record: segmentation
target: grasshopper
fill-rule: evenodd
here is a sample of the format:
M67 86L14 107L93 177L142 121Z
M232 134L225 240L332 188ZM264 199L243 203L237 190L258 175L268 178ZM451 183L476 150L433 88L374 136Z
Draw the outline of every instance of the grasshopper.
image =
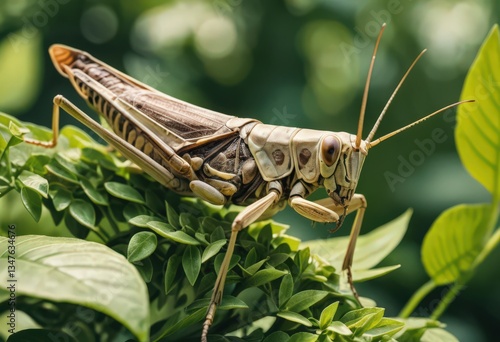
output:
M60 108L82 122L165 187L183 195L197 196L210 203L220 205L230 203L245 206L234 220L225 256L215 283L203 326L201 341L207 341L208 330L214 320L216 309L222 298L225 280L238 233L264 215L268 216L284 208L287 203L301 215L315 222L336 223L337 230L348 213L357 211L342 269L346 274L355 298L359 300L353 284L351 269L356 241L367 205L365 197L355 192L364 161L370 148L387 139L447 109L467 101L459 102L445 107L413 123L374 140L374 135L391 101L415 64L425 51L416 58L398 84L367 138L362 140L362 131L369 86L376 54L385 25L384 23L376 41L363 96L357 134L304 129L264 124L254 119L245 119L219 113L190 104L164 94L109 66L85 52L63 45L52 45L48 52L58 72L69 80L76 90L96 112L105 119L113 131L107 130L60 94L55 96L53 108L53 137L51 141L43 142L25 138L26 142L51 148L57 144ZM306 200L308 196L321 187L325 188L328 196L320 201Z

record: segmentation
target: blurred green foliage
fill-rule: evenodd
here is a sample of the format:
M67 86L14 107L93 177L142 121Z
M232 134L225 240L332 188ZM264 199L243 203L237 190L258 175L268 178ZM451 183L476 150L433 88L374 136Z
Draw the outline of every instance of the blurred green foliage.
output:
M229 114L256 118L268 123L329 130L355 132L362 92L373 45L373 38L383 20L388 23L374 70L365 124L367 133L406 68L423 47L429 49L395 99L377 136L397 128L458 99L466 72L482 40L493 23L498 22L499 4L493 0L360 1L336 0L281 0L275 1L225 0L131 1L121 0L87 1L65 0L3 0L0 7L0 110L46 126L50 125L51 99L60 92L85 108L66 82L52 67L46 52L51 43L63 43L89 52L111 65L175 97ZM376 299L385 303L389 314L396 314L407 297L426 279L419 259L419 248L424 234L439 212L464 200L472 203L489 200L488 193L470 178L458 160L453 141L454 111L450 111L378 146L369 153L357 191L365 194L369 204L363 227L364 232L374 228L412 207L415 213L410 225L409 234L394 256L404 267L383 279L372 282L365 288ZM454 316L442 317L452 332L462 340L488 341L500 314L495 308L500 304L500 279L491 276L497 254L476 271L475 280L450 308ZM12 208L5 204L0 215L2 230L9 222L18 221L24 210L13 201ZM410 159L425 141L432 140L435 129L441 129L441 138L423 160ZM328 227L317 225L307 231L290 231L306 239L329 236ZM276 218L297 227L307 227L309 223L291 211L285 211ZM424 315L444 293L437 290L422 311ZM387 180L389 173L401 176L403 181L391 184ZM49 219L40 228L54 232ZM63 114L61 124L76 123ZM34 225L30 217L24 217L24 226ZM341 233L347 234L350 221L346 221Z

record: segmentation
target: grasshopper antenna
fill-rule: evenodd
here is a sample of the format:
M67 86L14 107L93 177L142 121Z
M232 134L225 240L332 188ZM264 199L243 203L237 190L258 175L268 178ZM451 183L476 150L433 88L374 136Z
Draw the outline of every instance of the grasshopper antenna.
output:
M368 94L370 82L373 70L375 60L380 41L384 30L386 26L386 23L383 23L376 41L373 54L372 55L372 59L369 67L367 79L365 85L360 113L356 138L355 145L357 149L360 147L362 138L362 133L365 113L366 109Z
M418 61L423 55L427 50L428 49L424 49L414 60L402 78L393 92L390 97L378 118L367 138L366 141L368 143L371 141L377 130L381 122L387 111L395 96L406 79L409 74L412 70Z
M475 102L475 100L464 100L449 105L442 108L416 121L412 123L394 131L383 136L377 139L372 142L367 142L367 147L368 149L374 146L375 146L381 142L388 139L393 136L414 126L446 110L457 106L462 104L467 103Z

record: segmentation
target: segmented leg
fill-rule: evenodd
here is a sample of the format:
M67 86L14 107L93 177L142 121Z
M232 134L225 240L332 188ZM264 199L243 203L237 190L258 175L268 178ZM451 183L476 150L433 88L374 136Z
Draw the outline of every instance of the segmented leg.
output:
M281 186L276 182L271 182L269 191L267 195L247 207L237 215L232 225L231 234L227 250L219 271L214 287L203 327L201 339L202 342L207 342L208 331L213 322L217 306L220 304L223 294L224 286L229 266L234 249L238 232L245 228L256 220L270 207L279 200L281 193Z
M186 184L186 189L183 189L183 185L170 171L147 156L141 151L114 133L107 130L72 103L61 95L56 95L54 99L52 126L53 132L52 140L45 142L28 138L24 138L25 142L32 144L49 148L56 146L59 133L59 108L61 108L95 132L124 155L128 159L135 163L143 169L145 173L149 174L153 178L167 187L179 191L183 191L187 190L187 182L182 182Z
M350 287L355 297L359 301L359 297L353 283L352 272L353 257L354 255L357 238L360 232L363 219L367 204L365 197L361 194L354 194L350 202L347 213L348 214L357 210L357 213L353 225L351 229L349 241L342 267L342 271L347 271L347 279ZM333 201L329 198L325 198L314 202L324 207L332 210L340 215L344 214L344 207L335 205Z

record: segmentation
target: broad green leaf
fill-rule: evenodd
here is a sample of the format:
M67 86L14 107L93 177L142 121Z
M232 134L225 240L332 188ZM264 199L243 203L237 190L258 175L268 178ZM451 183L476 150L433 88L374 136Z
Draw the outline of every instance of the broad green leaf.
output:
M329 325L326 329L326 330L335 332L336 334L343 335L347 336L352 334L353 332L342 322L338 321L334 321L329 324Z
M382 318L375 328L370 329L364 333L363 337L370 337L374 340L381 339L385 336L392 336L403 329L405 324L402 322L394 319L386 318Z
M188 245L184 251L182 258L182 263L184 271L189 282L193 287L198 277L199 273L201 269L201 254L198 247L192 245Z
M49 163L51 159L48 155L40 154L32 154L28 159L25 164L25 167L28 168L32 171L37 174L41 174L45 173L45 165ZM1 145L0 148L1 150Z
M160 222L159 219L159 218L153 216L145 215L141 215L137 216L128 220L129 223L138 227L145 228L147 228L149 222L156 221Z
M367 270L353 270L353 277L357 282L361 282L378 278L383 276L401 267L401 265L392 265L394 266L389 266L369 269Z
M257 272L252 276L245 280L242 285L245 288L253 287L257 287L268 283L285 275L289 272L279 270L274 268L267 268L269 269L264 269Z
M459 340L449 332L443 329L439 328L435 328L433 329L429 329L425 331L422 337L421 342L459 342Z
M500 40L499 27L495 25L481 47L478 54L469 71L464 84L461 95L461 100L475 100L476 102L461 105L458 110L455 137L458 152L462 162L468 172L490 192L494 198L499 199L500 193L500 93L497 88L500 83L500 69L497 64L500 59Z
M481 251L491 232L489 231L488 222L491 211L490 205L458 205L442 213L433 224L424 239L422 247L422 261L428 274L437 285L444 285L455 281L463 274L468 271Z
M32 189L33 188L23 187L21 190L21 199L24 206L36 222L40 220L42 209L42 199L40 193Z
M168 260L165 272L165 276L164 283L165 293L167 294L173 289L175 285L174 282L176 278L177 271L180 264L181 260L180 256L173 254Z
M81 224L95 231L96 214L95 213L94 206L88 202L80 199L76 199L69 205L69 211L72 217Z
M95 188L91 183L91 182L86 179L81 179L80 184L85 193L92 202L98 205L104 205L104 206L109 204L108 201L107 196L96 189Z
M64 188L60 188L56 190L51 190L51 196L53 203L54 206L57 211L61 211L67 208L71 203L73 199L72 194L72 193Z
M263 342L288 342L289 338L289 335L282 331L277 331L270 334L270 335L265 338Z
M54 160L53 160L48 164L44 166L47 170L47 171L60 178L71 183L78 184L78 179L76 175L72 173L69 172L65 169L58 163Z
M181 226L179 222L179 216L178 214L172 207L169 203L165 201L165 204L168 222L175 228L180 230Z
M289 300L286 305L286 310L296 312L300 312L309 308L317 303L323 299L328 295L328 291L314 290L304 290L292 296Z
M17 237L16 264L16 278L21 279L36 279L36 281L21 281L17 283L16 295L29 297L57 302L65 302L84 306L101 312L115 319L126 327L141 341L147 341L150 324L149 319L149 304L147 288L135 267L122 256L104 245L72 238L67 238L26 235ZM7 274L8 239L0 236L0 274ZM1 286L0 295L5 295L7 286Z
M159 235L180 243L188 245L198 245L201 243L191 236L182 231L173 231L169 230L171 226L166 223L157 221L147 222L147 227L151 229Z
M108 193L115 197L125 200L141 204L145 204L144 198L137 190L130 186L126 184L115 182L105 182L104 186Z
M204 250L202 256L202 263L206 262L208 260L212 257L216 255L226 243L228 239L222 239L224 240L219 240L209 244Z
M282 308L290 298L292 296L294 287L293 280L292 276L290 274L286 274L283 278L280 285L279 290L279 297L278 295L279 303L279 307Z
M18 177L19 181L26 187L30 188L38 193L45 198L48 198L48 190L49 186L48 181L44 178L36 174L24 169Z
M248 309L248 305L245 302L238 298L233 296L228 295L224 295L222 299L221 303L218 308L219 309L223 310L242 309ZM206 307L208 306L208 302L205 306Z
M384 313L384 308L379 308L373 307L371 308L364 308L351 311L345 314L340 320L342 322L357 335L360 335L371 329L375 328L381 321L383 317Z
M288 342L314 342L318 340L319 336L315 334L304 332L300 332L291 336Z
M277 316L292 322L298 323L308 327L312 327L312 323L305 317L304 316L292 311L281 311L276 314Z
M246 274L250 276L254 274L267 262L269 258L266 258L259 261L248 267L243 269L245 273Z
M399 217L376 229L366 234L359 236L357 241L353 264L353 270L364 270L372 268L382 261L400 242L406 232L407 228L412 212L413 211L409 209ZM341 269L348 243L350 237L346 237L306 241L301 244L301 248L309 247L312 253L325 260L337 269Z
M42 47L40 34L33 34L26 38L24 27L21 31L14 32L7 36L8 38L0 41L0 73L2 80L0 83L0 107L7 112L22 112L30 108L37 96L40 89L44 57ZM51 107L48 103L45 111L50 113Z
M339 302L334 302L328 306L321 312L319 325L320 329L326 329L332 322L335 314L338 308Z
M155 250L157 246L157 238L155 234L151 232L139 232L132 236L128 245L127 254L127 258L131 263L136 262L146 258L150 256Z

